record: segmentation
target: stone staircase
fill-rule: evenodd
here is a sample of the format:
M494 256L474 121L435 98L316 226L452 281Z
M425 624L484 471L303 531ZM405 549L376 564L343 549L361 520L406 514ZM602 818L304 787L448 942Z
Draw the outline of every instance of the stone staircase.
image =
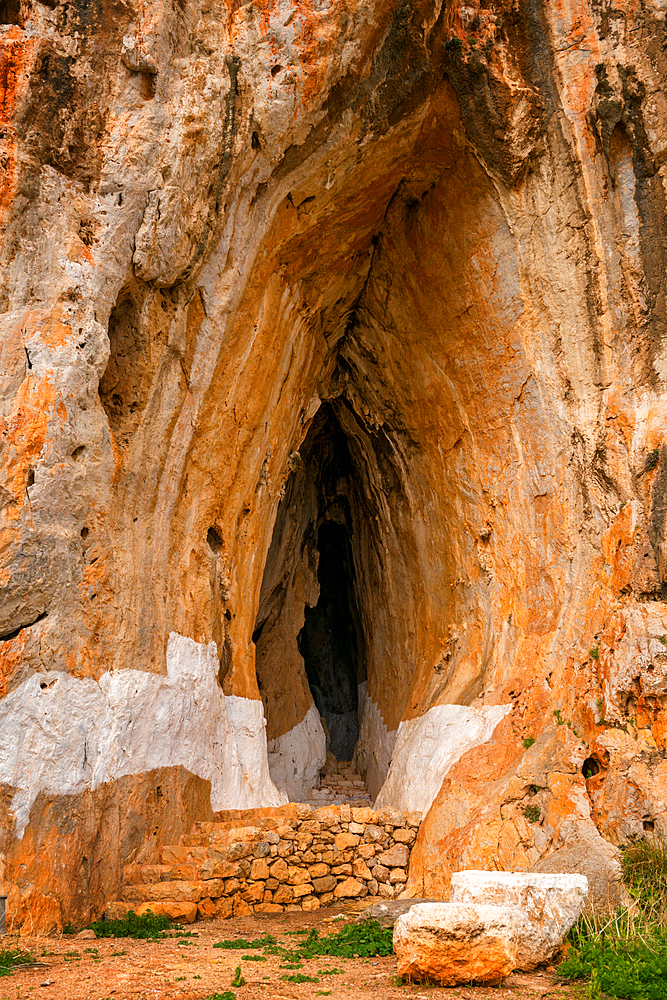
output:
M321 774L318 788L314 790L307 802L314 807L330 804L348 804L359 807L369 807L373 804L365 784L352 761L338 761L331 753L327 753L327 759L325 767Z
M324 906L369 897L392 899L399 895L407 882L410 854L421 819L420 813L405 814L394 809L373 810L347 803L317 808L305 803L291 803L282 807L218 813L216 821L196 823L191 833L181 837L179 844L162 846L159 864L131 864L124 867L120 900L107 904L104 917L111 919L125 916L130 909L140 914L148 909L188 923L198 918L228 917L256 912L273 913L295 910L314 910ZM336 772L349 783L349 770ZM349 788L341 783L337 788Z

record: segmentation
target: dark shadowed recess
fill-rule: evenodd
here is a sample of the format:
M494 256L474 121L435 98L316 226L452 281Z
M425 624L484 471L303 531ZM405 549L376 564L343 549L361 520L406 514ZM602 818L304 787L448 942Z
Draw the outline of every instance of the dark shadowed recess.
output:
M293 579L293 564L300 559L316 573L319 595L312 606L303 603L304 625L293 640L302 658L310 692L329 733L329 750L340 760L350 760L359 734L358 686L365 678L364 647L355 564L360 558L354 530L355 472L347 441L331 405L323 403L300 450L300 459L292 475L279 510L275 531L284 534L286 522L295 526L290 533L296 543L288 547L272 545L266 572L276 576L276 566L271 564L273 553L279 550L292 565L285 567L283 579Z

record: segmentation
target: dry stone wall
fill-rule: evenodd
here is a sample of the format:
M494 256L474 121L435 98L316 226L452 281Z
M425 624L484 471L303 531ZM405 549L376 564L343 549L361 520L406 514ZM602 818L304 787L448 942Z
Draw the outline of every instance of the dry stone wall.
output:
M115 916L132 908L142 913L147 908L186 920L264 912L308 910L366 896L393 899L402 892L407 881L411 851L421 819L421 813L405 813L389 808L374 812L371 808L336 805L313 810L309 805L292 804L276 809L218 814L216 822L198 823L193 833L183 836L178 845L162 847L162 865L131 864L124 868L123 900L107 906L107 916Z

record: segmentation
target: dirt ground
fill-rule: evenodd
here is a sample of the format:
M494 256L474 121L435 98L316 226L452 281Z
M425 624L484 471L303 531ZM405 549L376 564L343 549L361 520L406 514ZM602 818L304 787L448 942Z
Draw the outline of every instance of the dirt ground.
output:
M296 939L287 932L318 927L322 935L335 931L356 914L339 915L344 911L331 909L305 913L265 915L195 923L187 928L199 936L149 941L126 939L83 939L65 936L21 938L20 946L33 954L40 964L0 979L0 1000L25 1000L32 996L45 1000L204 1000L231 989L237 1000L311 1000L321 996L351 1000L407 1000L421 998L431 1000L537 1000L543 998L576 998L576 988L559 984L554 973L512 974L500 988L462 987L453 989L413 985L396 985L396 957L349 960L327 956L304 961L300 974L317 978L319 982L295 984L280 978L294 972L280 967L282 958L267 955L265 961L243 961L241 952L213 948L214 942L237 937L253 939L264 933L274 934L280 943L293 947ZM230 986L238 964L247 983L241 987ZM16 939L5 935L0 947L15 946Z

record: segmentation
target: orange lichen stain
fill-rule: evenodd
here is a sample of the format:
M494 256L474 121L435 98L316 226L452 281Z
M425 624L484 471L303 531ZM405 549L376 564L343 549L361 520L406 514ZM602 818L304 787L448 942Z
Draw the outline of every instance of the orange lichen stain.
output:
M632 572L634 535L633 530L633 513L631 504L627 504L619 513L611 527L602 535L602 549L605 562L611 569L610 587L616 594L620 594L623 589L630 585Z
M0 419L0 439L4 444L3 455L0 464L3 485L13 496L15 502L4 509L9 520L19 519L25 498L31 466L40 456L47 437L47 423L56 403L56 389L48 380L31 377L24 380L17 391L12 414L6 419Z
M70 325L62 320L62 316L56 311L45 314L36 311L27 313L24 322L24 330L32 329L39 332L41 341L48 347L52 349L66 346L72 335L72 329Z
M20 666L23 661L26 642L26 632L21 632L14 639L6 640L0 644L0 699L4 697L7 693L9 683L16 669Z
M0 219L12 201L17 173L17 137L13 119L17 105L25 93L28 85L30 67L38 42L36 38L26 39L20 28L11 28L3 35L0 45L0 130L3 134L3 141L0 148L0 165L2 169L2 178L0 182Z

